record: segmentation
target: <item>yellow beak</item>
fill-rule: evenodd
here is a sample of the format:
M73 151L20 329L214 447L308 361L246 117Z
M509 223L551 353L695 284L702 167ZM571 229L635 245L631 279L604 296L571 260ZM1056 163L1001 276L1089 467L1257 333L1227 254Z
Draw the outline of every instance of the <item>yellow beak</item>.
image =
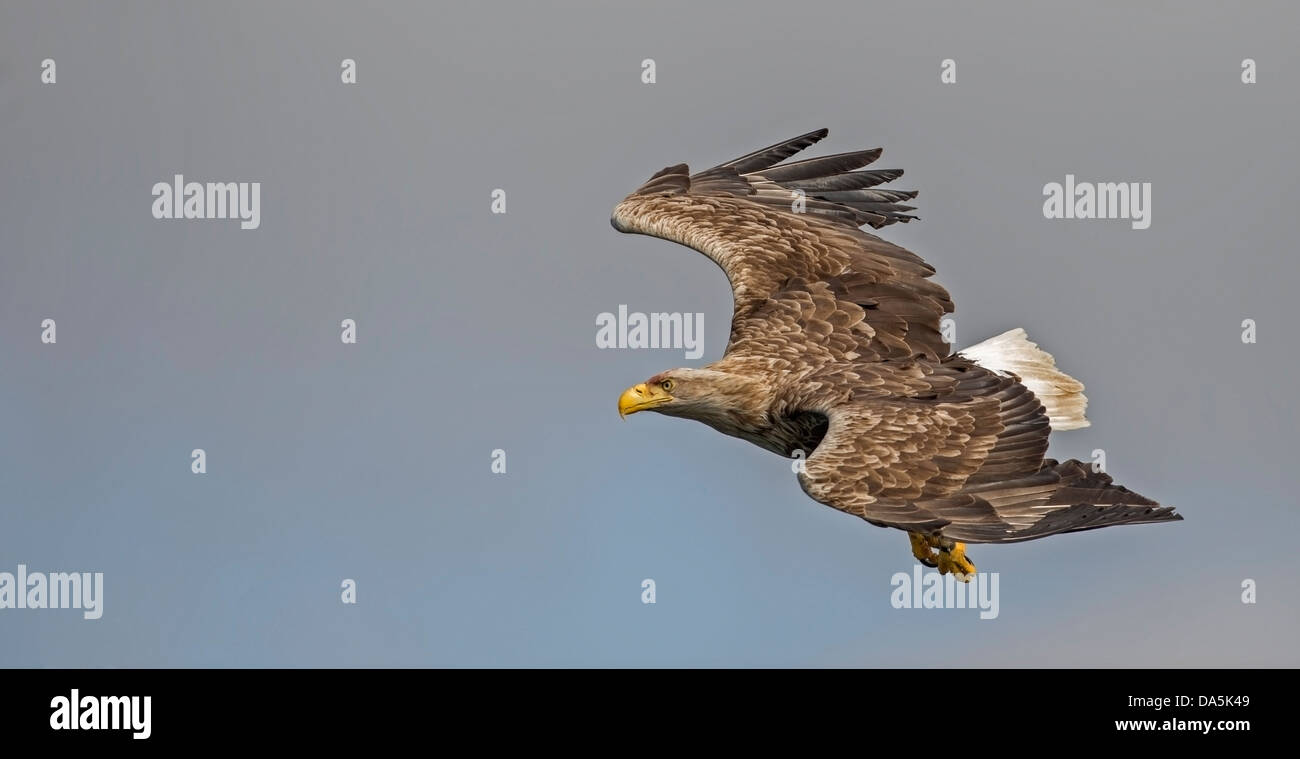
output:
M625 417L636 412L657 406L673 400L672 396L657 386L649 387L644 382L629 388L623 392L619 399L618 405L620 416Z

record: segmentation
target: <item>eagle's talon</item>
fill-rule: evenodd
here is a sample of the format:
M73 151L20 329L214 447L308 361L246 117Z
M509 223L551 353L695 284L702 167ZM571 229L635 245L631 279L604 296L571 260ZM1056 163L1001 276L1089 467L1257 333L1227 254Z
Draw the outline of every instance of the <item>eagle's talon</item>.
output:
M937 546L936 538L920 533L910 532L908 533L913 555L920 563L928 567L933 568L938 566L939 557L932 549Z
M976 573L975 565L965 556L965 543L949 541L946 545L941 545L939 550L938 565L940 574L953 574L954 578L962 582L969 582Z

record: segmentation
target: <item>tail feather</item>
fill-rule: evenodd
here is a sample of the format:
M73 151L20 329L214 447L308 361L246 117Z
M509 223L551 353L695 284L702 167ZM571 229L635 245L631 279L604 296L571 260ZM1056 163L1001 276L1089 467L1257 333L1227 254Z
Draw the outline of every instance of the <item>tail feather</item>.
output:
M1085 417L1087 401L1082 383L1057 369L1054 358L1028 339L1024 329L1016 328L960 351L961 355L988 369L1001 373L1013 373L1042 402L1054 431L1077 429L1089 426L1090 422Z

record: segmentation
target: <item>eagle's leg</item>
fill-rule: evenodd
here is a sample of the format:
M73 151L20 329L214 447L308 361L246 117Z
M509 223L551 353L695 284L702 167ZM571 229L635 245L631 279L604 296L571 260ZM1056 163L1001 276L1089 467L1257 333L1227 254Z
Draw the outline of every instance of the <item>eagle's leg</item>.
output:
M967 583L976 572L975 566L965 554L965 544L936 534L908 532L913 555L925 566L938 568L941 574L953 573L956 579Z
M965 556L965 544L945 538L939 538L936 543L939 550L939 554L937 562L940 574L953 573L955 578L963 582L969 582L976 572L976 566Z
M931 536L917 532L908 532L912 552L915 558L927 567L937 567L939 557L933 549L936 545L937 536Z

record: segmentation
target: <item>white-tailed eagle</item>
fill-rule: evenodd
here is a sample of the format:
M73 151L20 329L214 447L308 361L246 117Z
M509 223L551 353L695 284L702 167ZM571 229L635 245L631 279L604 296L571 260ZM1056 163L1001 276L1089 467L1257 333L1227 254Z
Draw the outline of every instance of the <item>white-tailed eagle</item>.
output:
M662 170L616 206L611 221L617 231L655 236L696 249L720 265L731 283L735 311L724 357L706 367L666 370L625 391L618 401L623 416L644 410L695 420L784 456L807 456L798 482L811 498L877 525L909 532L914 555L923 563L966 580L975 570L963 543L1004 543L1108 526L1180 520L1174 510L1112 483L1110 476L1076 460L1061 462L1046 458L1049 431L1085 427L1083 385L1058 370L1053 359L1016 329L954 354L940 334L940 317L955 310L948 292L930 278L935 270L917 255L859 229L910 221L914 192L879 187L903 175L901 170L862 170L881 155L879 148L788 162L788 158L828 135L823 128L692 175L683 163Z

